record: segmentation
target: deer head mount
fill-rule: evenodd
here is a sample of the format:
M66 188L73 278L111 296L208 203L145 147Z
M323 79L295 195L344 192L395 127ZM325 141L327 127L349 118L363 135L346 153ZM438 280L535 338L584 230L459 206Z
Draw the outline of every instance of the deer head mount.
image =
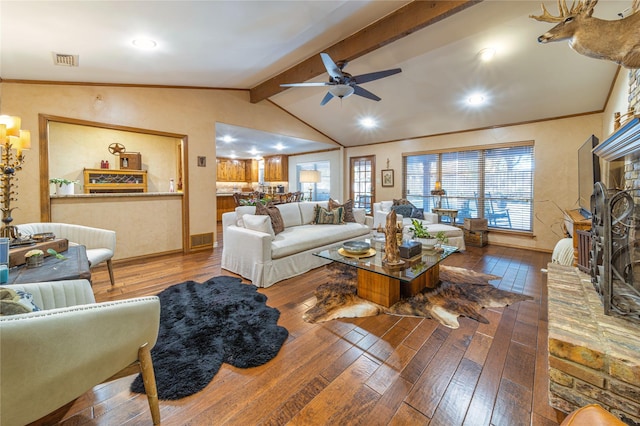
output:
M579 0L568 7L565 0L558 0L559 16L552 16L542 3L543 14L538 16L530 15L530 17L539 21L559 23L550 30L537 38L540 43L568 40L571 48L581 54L592 58L609 60L628 68L640 68L640 12L640 0L634 0L631 9L631 14L621 19L613 21L603 20L593 17L593 12L598 0Z

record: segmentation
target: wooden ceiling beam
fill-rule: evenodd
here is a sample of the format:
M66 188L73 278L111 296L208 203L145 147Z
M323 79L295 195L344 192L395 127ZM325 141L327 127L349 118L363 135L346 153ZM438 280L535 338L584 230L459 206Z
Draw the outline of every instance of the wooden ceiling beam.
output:
M335 61L342 60L351 61L368 53L450 16L478 3L483 0L462 0L454 1L446 0L426 1L418 0L410 3L343 40L323 50L329 54ZM257 103L287 89L279 84L298 82L304 82L327 72L318 53L298 64L249 90L251 103Z

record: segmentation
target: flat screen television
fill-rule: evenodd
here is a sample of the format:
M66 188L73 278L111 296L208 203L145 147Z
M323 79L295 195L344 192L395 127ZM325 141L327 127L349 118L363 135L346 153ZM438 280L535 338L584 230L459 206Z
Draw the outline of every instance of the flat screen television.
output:
M591 197L595 183L601 181L600 170L600 164L598 156L592 153L593 148L597 147L599 140L592 134L583 145L579 148L578 153L579 197L579 205L581 214L587 218L591 218Z

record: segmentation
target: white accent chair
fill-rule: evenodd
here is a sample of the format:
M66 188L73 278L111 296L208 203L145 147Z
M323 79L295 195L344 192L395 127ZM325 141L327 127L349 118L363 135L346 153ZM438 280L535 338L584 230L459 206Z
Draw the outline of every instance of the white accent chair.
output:
M68 240L70 244L85 245L87 254L91 269L102 262L106 261L110 279L111 285L115 285L112 263L112 257L114 256L116 245L116 235L115 231L72 224L48 222L40 222L17 225L18 231L22 236L31 235L40 233L51 232L58 238L64 238Z
M15 290L22 290L33 295L33 302L42 310L28 313L0 317L0 424L4 426L23 425L39 419L72 401L102 382L138 372L142 373L153 423L160 424L160 415L154 374L150 351L156 342L159 328L160 304L156 296L101 303L96 303L88 280L63 281L3 286Z

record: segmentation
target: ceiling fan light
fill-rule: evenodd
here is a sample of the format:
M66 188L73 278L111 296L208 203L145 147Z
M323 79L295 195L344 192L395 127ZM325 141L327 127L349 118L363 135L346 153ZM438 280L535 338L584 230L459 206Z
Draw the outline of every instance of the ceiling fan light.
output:
M334 96L340 98L348 97L349 96L354 93L354 89L351 85L337 84L339 85L332 86L329 88L329 92Z

